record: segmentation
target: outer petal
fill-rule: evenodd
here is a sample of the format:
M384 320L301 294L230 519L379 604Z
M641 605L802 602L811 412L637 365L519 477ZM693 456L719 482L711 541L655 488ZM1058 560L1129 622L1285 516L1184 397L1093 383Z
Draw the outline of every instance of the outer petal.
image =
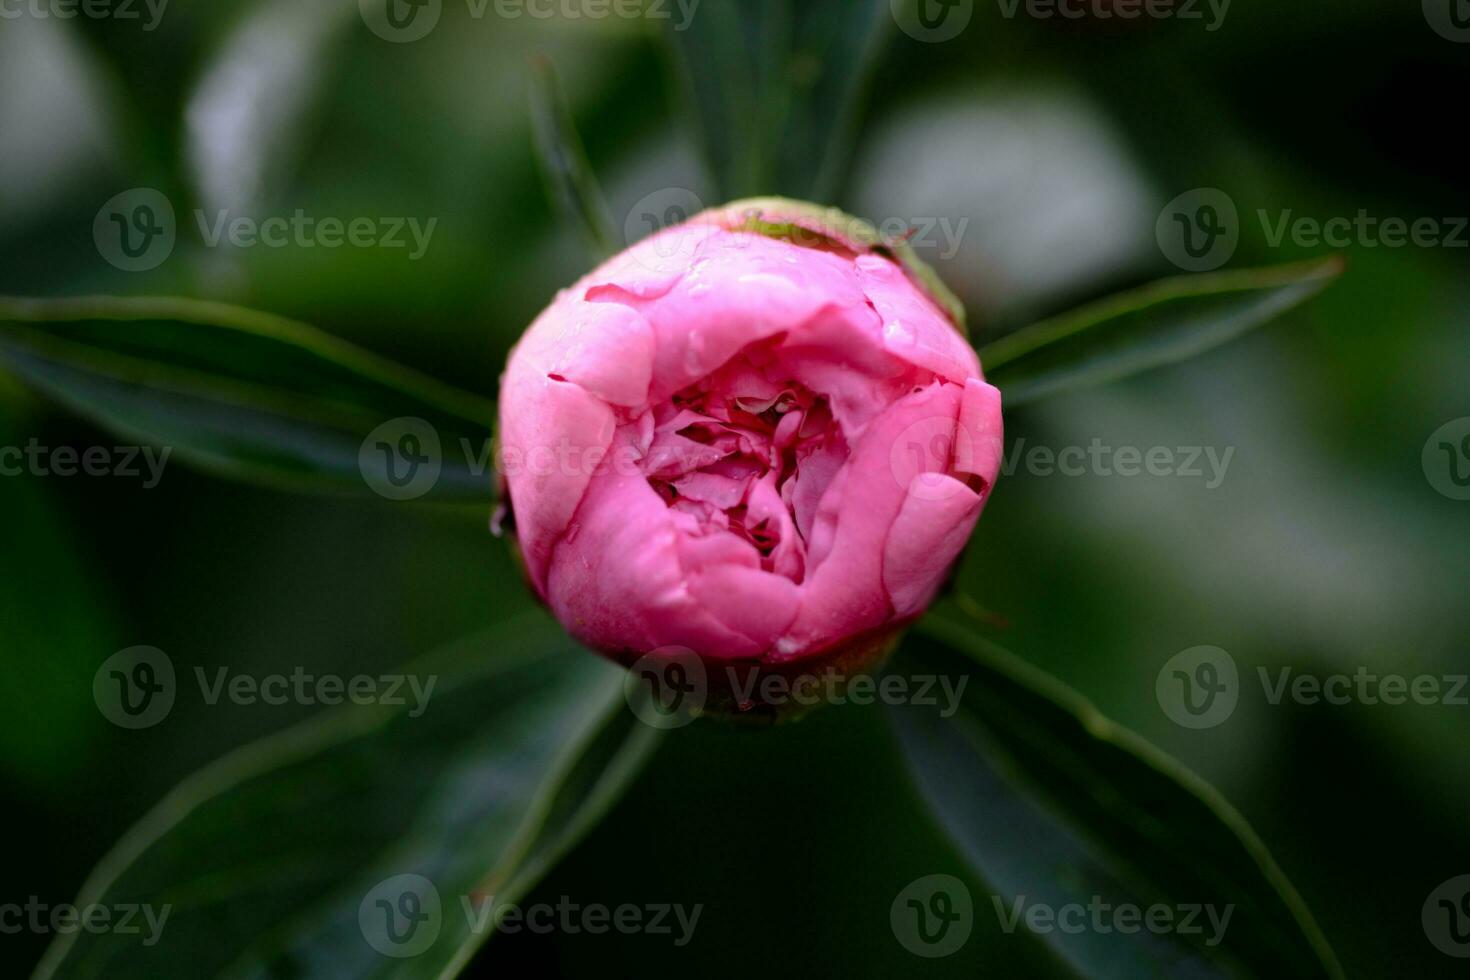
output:
M960 391L956 386L936 384L904 396L870 426L820 503L809 548L809 566L797 619L778 644L772 659L786 660L844 637L879 627L892 616L893 610L883 579L883 556L889 533L909 492L910 482L921 474L945 471L949 458L925 452L910 456L909 442L926 448L934 438L942 442L952 437L960 402Z
M919 291L896 264L879 255L859 256L855 263L856 274L867 299L881 318L883 342L887 350L895 356L956 383L962 383L981 376L981 368L974 350L938 307Z
M645 404L652 375L654 345L651 327L635 309L616 303L590 302L568 297L553 305L526 334L513 356L523 362L523 367L572 382L611 404L630 408Z
M971 534L983 506L983 498L953 477L945 475L936 477L915 477L900 511L889 532L883 559L883 582L893 605L895 617L906 618L918 614L931 602L941 582Z
M857 321L850 321L851 311L868 312L850 263L838 255L816 251L752 233L718 231L701 242L690 268L668 292L639 306L654 329L656 353L651 399L658 401L714 372L748 345L785 333L793 344L803 343L803 332L821 330L824 317L846 321L841 331L850 349L881 351L876 318L864 330ZM812 337L813 346L826 346L827 340Z
M967 444L957 445L955 467L958 472L978 476L983 482L986 495L999 475L1003 453L1003 425L1001 393L997 388L978 380L967 380L959 418L956 440L965 440Z
M788 580L749 567L755 552L733 554L743 546L730 535L707 540L709 547L682 547L681 531L692 531L695 523L667 507L640 474L607 469L596 475L575 517L575 529L558 543L547 580L546 597L556 615L584 643L607 652L643 654L664 646L684 646L711 658L752 657L764 653L796 613L796 586Z
M601 459L614 439L615 419L609 406L576 384L552 380L524 362L513 360L502 385L500 456L516 521L517 534L533 586L544 595L547 571L555 542L565 533Z

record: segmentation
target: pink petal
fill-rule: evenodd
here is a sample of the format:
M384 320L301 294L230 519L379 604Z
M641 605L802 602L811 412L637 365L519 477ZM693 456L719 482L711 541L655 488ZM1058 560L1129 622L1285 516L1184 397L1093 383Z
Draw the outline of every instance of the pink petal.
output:
M951 476L940 476L938 485L917 476L889 532L883 557L883 583L892 603L895 617L906 618L921 612L933 599L935 593L972 532L983 504L982 498Z

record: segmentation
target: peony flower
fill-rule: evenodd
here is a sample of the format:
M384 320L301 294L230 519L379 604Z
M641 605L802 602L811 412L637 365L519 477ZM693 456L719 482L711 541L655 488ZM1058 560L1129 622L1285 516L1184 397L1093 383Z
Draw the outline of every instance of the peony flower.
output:
M795 202L765 198L709 211L633 245L564 291L533 323L511 354L501 387L498 459L514 531L532 587L576 639L626 664L660 650L691 650L709 665L746 664L790 673L835 665L845 673L870 666L932 601L976 523L999 469L1002 431L999 391L985 382L956 304L929 270L852 218Z

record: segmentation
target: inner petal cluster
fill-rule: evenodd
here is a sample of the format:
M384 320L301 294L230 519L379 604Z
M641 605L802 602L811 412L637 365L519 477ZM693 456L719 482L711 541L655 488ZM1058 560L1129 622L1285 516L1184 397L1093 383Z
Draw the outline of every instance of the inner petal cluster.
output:
M771 351L754 348L644 415L648 448L640 464L649 483L670 508L689 519L683 522L696 536L733 535L758 553L760 568L801 583L808 570L808 548L819 502L848 457L849 446L825 396L801 384Z

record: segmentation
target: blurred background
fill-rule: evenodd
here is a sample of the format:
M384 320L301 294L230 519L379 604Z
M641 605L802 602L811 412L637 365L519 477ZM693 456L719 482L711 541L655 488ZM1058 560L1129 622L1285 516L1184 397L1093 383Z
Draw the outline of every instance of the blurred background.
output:
M999 638L1207 777L1245 813L1304 895L1351 976L1463 975L1424 935L1419 910L1438 884L1470 870L1470 706L1269 703L1256 673L1463 675L1470 670L1470 507L1425 465L1424 449L1437 429L1470 415L1470 192L1461 146L1470 38L1458 0L1239 0L1169 17L1111 18L1126 3L1090 2L1077 20L1000 0L960 1L954 38L921 40L894 18L836 204L874 220L915 228L914 244L964 300L980 340L1107 293L1182 271L1165 234L1170 203L1201 187L1220 191L1236 210L1238 241L1227 268L1345 253L1348 273L1322 297L1256 334L1186 365L1024 408L1008 418L1009 446L1205 447L1233 452L1223 478L1047 474L1022 462L1000 482L959 576L959 589L1005 621ZM434 29L411 43L386 39L351 0L177 0L124 17L57 16L54 3L0 2L0 295L173 294L235 302L296 318L490 397L509 345L554 292L588 268L578 235L557 222L537 173L527 103L530 55L554 62L621 232L642 236L641 216L691 199L714 205L662 39L688 9L665 3L670 21L586 14L597 5L557 4L549 17L448 0ZM111 653L141 643L164 649L181 670L368 672L388 668L529 604L504 548L486 533L487 512L304 498L221 482L170 462L160 479L0 475L0 645L6 701L0 716L0 803L10 820L0 902L66 902L116 838L178 779L231 748L311 715L311 707L180 703L163 725L131 732L110 725L91 698L93 673ZM668 743L608 819L527 900L705 904L694 940L681 949L662 936L499 936L479 973L521 956L573 976L684 969L706 975L1063 975L1035 938L1004 934L986 913L962 956L921 962L887 928L892 897L915 877L966 872L911 788L881 710L843 706L762 736L700 725ZM421 256L410 247L210 244L216 216L294 216L436 222ZM1197 644L1227 649L1244 677L1239 707L1223 725L1195 731L1170 722L1154 692L1164 662ZM177 215L177 244L155 269L124 272L97 246L93 223L106 202L137 187L161 192ZM120 443L0 376L0 447L115 447ZM1435 221L1440 242L1391 244L1357 229L1342 248L1276 229L1286 220L1358 217ZM0 934L0 973L28 973L49 937Z

